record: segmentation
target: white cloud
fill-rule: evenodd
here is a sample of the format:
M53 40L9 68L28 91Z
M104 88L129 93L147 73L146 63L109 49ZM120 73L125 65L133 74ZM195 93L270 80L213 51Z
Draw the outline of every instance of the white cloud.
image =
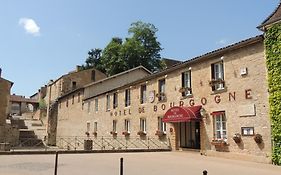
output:
M30 18L20 18L19 21L19 25L23 27L28 34L32 34L34 36L39 36L40 34L40 28L34 20Z

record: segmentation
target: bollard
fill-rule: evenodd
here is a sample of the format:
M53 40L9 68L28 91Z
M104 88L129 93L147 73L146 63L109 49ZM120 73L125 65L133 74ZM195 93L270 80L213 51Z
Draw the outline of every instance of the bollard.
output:
M203 175L207 175L208 173L205 169L203 172Z
M120 175L123 175L123 158L120 158Z
M54 175L57 175L57 171L58 157L58 151L56 151L55 162L55 168Z

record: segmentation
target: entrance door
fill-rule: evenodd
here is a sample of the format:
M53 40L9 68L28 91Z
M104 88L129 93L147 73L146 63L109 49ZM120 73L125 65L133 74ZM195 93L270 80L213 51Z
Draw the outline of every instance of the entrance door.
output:
M193 121L189 122L181 122L179 126L180 128L180 137L179 135L180 141L180 147L185 148L200 149L200 123L198 122Z

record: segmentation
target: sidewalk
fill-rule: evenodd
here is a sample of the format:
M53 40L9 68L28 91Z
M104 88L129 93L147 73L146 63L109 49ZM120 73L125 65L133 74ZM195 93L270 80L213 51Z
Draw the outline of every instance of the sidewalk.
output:
M119 174L119 161L122 156L124 159L124 175L178 175L182 174L191 175L202 175L203 170L207 170L209 175L281 175L281 167L276 166L269 164L265 164L242 161L232 160L214 157L201 156L199 153L193 152L151 152L149 153L112 153L94 154L60 154L59 156L58 175L74 175L78 174L85 175L108 175ZM1 174L18 175L49 175L54 173L54 163L55 155L0 155L0 170Z

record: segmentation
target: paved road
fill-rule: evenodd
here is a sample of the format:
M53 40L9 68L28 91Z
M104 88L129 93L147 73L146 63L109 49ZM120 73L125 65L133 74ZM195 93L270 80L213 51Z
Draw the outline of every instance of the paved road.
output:
M59 160L58 175L119 175L119 161L120 157L124 157L124 175L201 175L204 169L208 170L208 175L281 175L281 167L265 164L249 162L202 156L197 153L189 152L159 152L155 153L111 153L81 154L69 154L59 155ZM0 155L0 175L54 175L54 163L55 155Z

